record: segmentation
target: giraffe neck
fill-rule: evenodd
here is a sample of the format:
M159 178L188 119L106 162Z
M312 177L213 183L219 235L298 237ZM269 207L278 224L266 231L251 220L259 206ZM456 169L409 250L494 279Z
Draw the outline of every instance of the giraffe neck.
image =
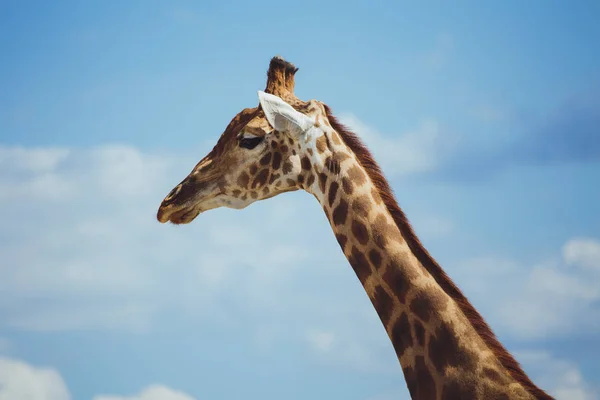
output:
M470 399L487 398L525 399L534 398L504 367L464 314L453 298L445 292L414 254L383 200L382 195L361 163L334 130L325 130L325 134L317 139L312 162L309 175L305 189L313 194L321 204L339 244L376 310L391 341L403 370L412 399L466 398Z

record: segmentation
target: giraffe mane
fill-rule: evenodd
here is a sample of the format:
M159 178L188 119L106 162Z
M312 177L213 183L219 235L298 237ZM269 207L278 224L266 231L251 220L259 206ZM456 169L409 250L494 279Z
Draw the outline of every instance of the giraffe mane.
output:
M339 122L332 112L329 106L323 104L331 126L341 137L344 142L356 156L358 160L369 176L379 193L383 201L414 255L440 286L455 302L469 321L477 333L487 345L510 375L530 393L539 399L553 399L533 383L516 360L499 341L487 323L462 292L429 253L418 238L406 216L396 201L393 191L379 166L368 149L356 134L352 132L345 126Z

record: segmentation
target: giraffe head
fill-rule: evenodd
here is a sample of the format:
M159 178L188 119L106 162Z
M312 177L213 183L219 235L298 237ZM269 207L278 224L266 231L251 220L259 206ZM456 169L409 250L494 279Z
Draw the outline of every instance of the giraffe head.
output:
M254 202L272 197L281 193L308 187L314 182L314 176L306 174L310 170L312 156L316 153L311 149L317 145L315 138L319 136L320 124L326 111L321 104L315 101L304 102L296 98L293 91L296 67L277 56L271 60L265 92L258 91L259 106L242 110L231 121L211 152L198 163L187 177L166 196L159 208L156 218L163 223L169 221L176 224L189 223L202 212L219 207L242 209Z

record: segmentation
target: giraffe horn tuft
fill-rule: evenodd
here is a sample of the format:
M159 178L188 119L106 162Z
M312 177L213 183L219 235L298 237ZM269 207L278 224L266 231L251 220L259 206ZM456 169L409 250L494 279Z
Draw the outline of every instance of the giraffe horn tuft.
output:
M281 56L277 55L271 59L267 75L267 83L265 92L276 95L280 97L288 97L290 96L295 97L294 92L294 84L295 86L294 76L298 69L295 65L283 59Z

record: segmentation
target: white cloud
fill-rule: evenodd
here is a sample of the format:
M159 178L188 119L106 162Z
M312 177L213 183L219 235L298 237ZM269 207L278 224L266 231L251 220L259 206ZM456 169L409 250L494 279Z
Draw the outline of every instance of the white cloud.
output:
M546 352L540 351L526 351L516 353L515 356L521 361L525 368L534 378L535 382L558 400L592 400L597 398L598 393L591 388L584 380L578 367L572 363L568 361L556 358Z
M329 351L335 339L335 335L332 332L316 330L309 330L306 335L307 341L315 348L320 351L326 352Z
M41 367L35 367L21 361L3 357L0 357L0 400L70 400L71 396L61 375L55 370L51 368Z
M184 177L203 154L186 158L147 154L128 146L104 146L85 150L0 148L1 163L12 168L0 168L0 238L0 252L4 255L0 270L0 318L4 325L31 330L116 329L147 330L159 312L175 308L180 312L217 312L216 297L226 295L225 288L237 279L244 279L244 287L236 292L236 304L249 307L260 307L269 302L277 306L279 292L291 273L308 255L294 239L305 225L323 217L317 211L298 222L294 216L313 203L300 196L284 196L269 204L260 216L251 211L218 210L200 216L194 224L181 227L159 224L155 218L157 207L168 191ZM265 247L264 239L275 235L279 239ZM258 210L265 205L254 205L253 209ZM327 232L324 222L322 232Z
M356 372L381 376L384 374L390 377L397 376L401 371L396 355L386 333L369 300L364 294L359 292L363 289L356 286L354 296L346 295L346 304L313 305L312 309L320 311L313 316L314 323L323 328L317 329L304 329L304 339L316 360L323 364Z
M438 123L433 120L425 121L417 130L406 132L396 136L385 136L362 122L353 114L345 113L340 115L340 122L349 127L362 139L372 152L375 158L380 164L385 173L389 177L413 173L433 171L437 167L439 159L440 139Z
M174 390L162 385L152 385L141 391L139 394L131 396L102 395L95 396L92 400L195 400L194 398L182 392Z
M563 247L563 257L566 263L575 267L576 268L579 266L586 269L600 273L600 242L589 238L577 238L569 241Z
M189 170L202 155L182 159L143 153L131 147L106 146L89 150L37 149L30 153L22 149L2 148L3 160L13 160L16 168L0 170L0 186L11 194L0 198L0 251L4 257L0 269L0 319L4 325L30 330L117 329L147 330L160 313L208 313L227 319L222 303L234 309L238 316L252 315L252 328L258 345L267 349L283 337L311 347L314 360L336 368L349 368L358 372L396 377L401 370L381 323L340 251L316 202L309 195L289 194L269 202L261 202L244 211L218 210L200 216L195 223L181 227L157 224L154 213L163 197ZM493 325L522 338L564 334L570 329L595 329L592 305L598 298L598 240L580 237L565 244L561 260L526 269L514 262L487 260L469 262L458 269L457 280ZM452 228L450 221L423 218L420 229L431 234L447 234ZM145 399L160 389L145 390L130 399ZM405 172L425 167L419 163L402 167ZM36 185L45 175L53 178L45 185ZM301 268L307 281L299 282L296 277ZM343 296L345 302L330 301ZM308 332L305 326L320 327ZM559 390L576 390L564 385ZM383 141L379 148L391 146ZM112 398L98 395L96 400Z
M456 265L456 280L493 326L502 329L503 333L520 338L558 337L578 331L593 332L600 332L600 312L595 305L600 299L600 269L597 268L600 262L600 242L592 237L569 240L563 247L561 257L554 260L539 263L530 268L513 261L490 259L476 259Z
M53 368L33 366L21 360L0 357L0 400L70 400L71 396L66 384L59 372ZM100 395L94 396L92 400L195 400L193 397L163 385L153 384L142 390L135 396Z
M0 170L6 171L9 170L21 170L40 173L54 170L69 154L69 150L62 148L42 148L6 147L0 147Z

